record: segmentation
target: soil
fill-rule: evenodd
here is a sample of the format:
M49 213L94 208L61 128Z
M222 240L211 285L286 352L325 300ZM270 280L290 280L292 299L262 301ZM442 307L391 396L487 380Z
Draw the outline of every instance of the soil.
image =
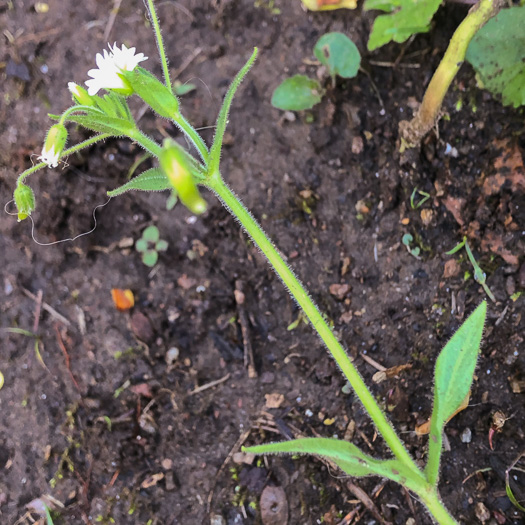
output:
M426 439L413 432L431 411L433 366L440 348L485 295L464 253L445 255L466 235L497 302L490 302L485 336L469 406L448 424L440 487L445 504L462 523L524 523L505 493L504 471L524 449L524 315L525 268L523 156L525 152L523 111L506 108L477 86L472 68L465 64L445 100L447 116L419 148L399 154L397 124L413 112L466 6L448 4L439 12L431 32L369 54L365 46L374 15L357 10L306 14L298 1L276 0L277 15L266 0L183 0L158 4L173 75L197 88L180 99L184 113L210 142L217 113L229 83L257 44L262 52L234 102L222 164L224 176L282 251L336 331L416 459L425 459ZM41 516L27 505L49 495L56 499L53 523L213 524L431 523L420 504L397 485L374 478L350 480L315 458L271 457L253 460L239 454L240 446L304 435L349 437L366 452L384 458L384 446L357 400L309 327L299 319L299 310L248 238L210 193L205 195L210 211L197 219L181 206L166 212L166 194L132 193L113 199L97 212L97 229L75 241L43 246L32 240L31 222L0 214L1 336L0 369L6 380L0 392L0 522L29 523ZM70 105L67 81L83 82L96 54L109 40L132 45L151 58L143 65L161 75L154 39L141 0L124 0L113 17L113 2L60 0L0 2L2 98L0 102L0 187L3 204L10 200L17 175L33 163L49 125L48 112L59 113ZM34 237L43 244L69 238L93 228L93 208L106 202L105 192L121 184L142 152L124 139L111 139L69 159L57 169L39 172L28 179L36 194ZM363 52L363 70L355 79L327 84L327 97L310 112L288 115L271 107L271 92L285 77L298 73L326 78L313 60L312 45L326 31L344 31ZM153 223L170 246L153 270L145 266L131 244ZM139 123L157 140L178 133L168 122L146 113ZM113 288L133 290L136 305L128 312L117 311L110 295ZM409 363L411 367L379 384L371 380L376 371L369 358L387 368ZM251 379L244 364L243 327L253 349L257 377ZM508 419L489 447L489 431L497 409ZM412 208L409 199L416 188L431 196L420 208ZM401 241L410 232L421 252L416 259ZM377 514L367 511L357 487L372 499ZM71 128L70 145L90 135ZM38 337L6 332L6 327L27 330ZM514 491L523 498L525 484L517 478Z

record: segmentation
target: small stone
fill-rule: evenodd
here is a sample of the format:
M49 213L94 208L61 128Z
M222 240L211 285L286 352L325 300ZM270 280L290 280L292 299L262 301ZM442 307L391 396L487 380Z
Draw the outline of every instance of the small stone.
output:
M262 384L270 384L274 382L275 378L275 374L272 372L267 371L262 374L260 379Z
M132 314L130 322L131 330L136 337L140 340L148 344L152 342L155 336L153 328L150 321L144 314L137 310Z
M168 366L170 368L173 364L178 358L180 354L179 348L175 347L171 347L166 353L165 359Z
M330 285L329 289L330 293L338 299L341 300L345 297L350 290L350 285L346 284L336 284L338 283Z
M475 513L480 522L484 523L488 521L489 520L491 516L490 512L487 508L482 502L477 502L475 508Z
M516 291L516 287L514 278L512 276L508 276L505 282L505 285L506 291L509 297L513 295Z
M521 288L525 288L525 261L521 266L519 272L519 278L518 276L519 285Z
M446 260L444 269L443 278L447 279L459 275L461 269L459 264L455 259L451 259L447 261Z
M434 215L433 210L429 209L422 209L420 213L421 219L423 223L425 226L429 226L431 223Z
M284 401L284 395L279 393L271 393L269 394L265 394L266 402L266 408L271 409L280 408Z
M224 517L222 515L218 514L212 514L210 517L210 525L226 525L226 521Z
M173 460L170 459L170 458L166 458L162 460L161 464L163 469L167 470L171 470L173 467Z
M288 521L288 503L285 491L281 487L267 486L262 492L260 500L260 505L261 519L264 525L287 525Z
M468 427L466 427L462 432L460 436L462 442L465 443L470 443L472 439L472 432L470 428Z
M352 143L351 150L352 148L352 153L357 155L358 154L362 153L362 152L364 148L364 144L363 140L360 136L356 136L352 138Z

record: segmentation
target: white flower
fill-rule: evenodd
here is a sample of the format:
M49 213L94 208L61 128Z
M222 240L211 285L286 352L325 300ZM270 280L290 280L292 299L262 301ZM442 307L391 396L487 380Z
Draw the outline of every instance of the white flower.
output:
M133 71L140 62L147 60L143 53L135 54L136 47L128 48L124 44L120 50L114 42L113 46L109 45L110 52L104 49L103 54L97 53L96 58L97 69L88 70L88 76L93 77L85 82L88 87L88 94L91 96L95 95L100 89L110 89L121 90L125 92L129 92L130 88L118 74L127 71Z
M58 166L58 162L60 154L60 152L55 152L54 145L50 149L46 149L46 145L45 144L42 150L42 154L37 159L47 164L51 168L55 168Z

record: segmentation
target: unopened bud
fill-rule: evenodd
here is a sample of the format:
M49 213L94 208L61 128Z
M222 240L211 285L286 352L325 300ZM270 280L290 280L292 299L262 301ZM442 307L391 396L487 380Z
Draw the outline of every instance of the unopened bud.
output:
M30 187L22 183L18 183L13 195L17 209L18 213L18 220L19 222L27 218L35 208L35 199L33 191Z
M71 94L73 99L77 104L87 106L94 106L93 98L89 95L87 90L73 82L68 82L68 88Z
M163 146L159 158L160 166L175 190L182 203L191 211L196 214L200 214L206 211L206 203L200 195L191 173L191 166L182 147L169 138L164 140Z
M49 166L53 168L57 167L59 159L67 140L68 135L65 126L59 123L52 126L48 132L42 151L42 153L38 158Z

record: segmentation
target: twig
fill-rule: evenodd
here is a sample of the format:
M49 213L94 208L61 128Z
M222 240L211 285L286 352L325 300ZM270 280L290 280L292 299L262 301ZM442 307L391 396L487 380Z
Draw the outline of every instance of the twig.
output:
M360 500L367 509L381 524L386 525L391 525L391 523L386 521L381 515L378 510L376 506L370 497L359 487L352 482L348 480L347 485L348 489Z
M244 353L244 366L248 368L248 376L251 380L258 376L255 366L253 350L250 337L248 322L248 318L244 306L245 296L243 291L244 285L243 280L235 280L235 291L234 293L239 316L239 322L241 326L241 330L243 339Z
M223 377L217 380L210 382L199 387L197 387L191 391L190 391L188 395L193 395L214 387L226 381L230 378L230 372Z
M366 362L376 369L381 372L383 372L387 370L388 369L367 355L361 352L360 355Z
M77 390L82 398L82 393L80 388L71 370L70 365L70 357L68 353L57 325L54 326L57 337L57 341L60 348L64 356L65 360L65 364L69 374Z
M103 39L104 42L108 41L108 38L111 31L113 27L114 23L119 11L122 0L115 0L114 5L110 12L109 18L104 32Z
M34 317L33 332L35 334L37 334L39 325L41 309L42 306L43 292L42 290L39 290L36 296L35 303L36 301Z
M42 301L42 308L58 321L62 323L67 327L71 327L71 323L69 320L59 313L47 303ZM25 295L35 301L37 301L37 296L33 294L28 290L23 287L21 289Z
M395 67L404 68L417 69L421 67L421 64L417 63L401 63L397 64L393 62L383 61L379 61L371 60L367 62L371 65L380 67L395 68Z
M385 108L382 98L378 89L372 78L370 73L365 69L362 66L358 69L365 74L368 78L371 84L373 90L384 112Z
M214 479L213 484L207 499L207 506L206 510L207 514L210 514L211 506L217 482L219 477L230 460L236 452L244 443L250 434L251 433L251 429L241 434L237 441L233 446L219 469L216 474Z
M420 525L419 524L418 514L417 514L413 503L412 498L408 490L404 487L403 488L404 495L413 517L416 525Z

